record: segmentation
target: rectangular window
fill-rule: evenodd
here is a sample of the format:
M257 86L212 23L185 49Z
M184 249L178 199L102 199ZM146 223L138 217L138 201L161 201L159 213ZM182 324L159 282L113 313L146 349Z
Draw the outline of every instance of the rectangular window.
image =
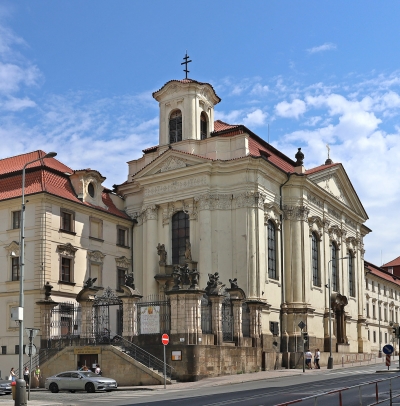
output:
M381 308L379 305L378 312L378 320L382 320L382 317Z
M384 308L384 321L387 321L387 310L388 309Z
M117 290L121 290L121 286L124 285L125 285L125 281L126 269L121 268L117 268Z
M19 345L15 345L15 354L19 354Z
M1 346L1 351L2 355L6 355L7 353L7 346Z
M354 279L353 259L352 253L349 253L348 263L349 279L349 295L353 297L355 296Z
M370 331L368 329L368 339L370 342Z
M60 280L64 282L72 282L72 259L70 258L65 257L61 257L61 276Z
M368 280L366 277L365 281L366 285L366 290L368 290Z
M373 315L373 319L376 319L376 306L374 303L372 307Z
M387 333L385 333L385 343L388 343L387 337Z
M383 291L383 295L386 296L386 286L384 286Z
M121 246L126 247L128 246L127 231L129 231L125 228L118 226L117 227L117 245Z
M71 232L71 233L75 231L74 224L74 212L65 209L61 209L60 215L61 219L61 222L60 227L62 231Z
M276 263L276 232L275 227L272 221L270 219L267 224L268 240L268 277L272 279L278 280L279 278L278 277Z
M369 304L370 303L366 303L366 314L368 318L370 317Z
M14 229L18 229L20 228L21 214L21 210L12 212L12 228Z
M371 281L371 288L374 293L375 291L375 286L374 281Z
M390 315L390 320L393 324L394 320L394 312L392 309L390 312L391 317Z
M376 331L374 331L373 334L373 342L376 343Z
M102 239L103 237L103 227L102 220L93 218L91 218L90 221L90 237L96 239Z
M11 260L12 273L12 277L11 280L14 281L18 281L19 279L19 274L20 270L19 263L19 257L12 257Z
M102 265L100 264L94 263L90 263L90 276L92 279L97 278L97 279L94 284L99 287L102 286L101 269Z
M318 243L318 239L317 235L313 231L312 236L312 264L313 280L313 284L316 286L320 286L319 273L319 258Z
M331 259L332 279L332 290L337 292L339 283L338 278L338 273L337 254L337 249L336 245L332 242Z

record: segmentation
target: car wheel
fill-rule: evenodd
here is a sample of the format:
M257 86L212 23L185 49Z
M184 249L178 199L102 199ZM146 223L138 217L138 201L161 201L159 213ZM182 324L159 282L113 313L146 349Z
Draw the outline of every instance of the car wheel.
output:
M77 391L73 390L68 391L71 393L75 393Z
M93 393L95 392L95 388L94 384L89 382L89 383L86 384L85 388L88 393Z
M58 385L55 383L51 383L49 387L49 390L53 393L58 393L59 391Z

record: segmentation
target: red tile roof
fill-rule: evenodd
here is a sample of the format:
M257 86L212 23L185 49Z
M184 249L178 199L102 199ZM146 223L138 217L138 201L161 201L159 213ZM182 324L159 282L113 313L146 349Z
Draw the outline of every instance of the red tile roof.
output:
M324 164L314 168L307 170L306 169L306 174L308 175L321 171L325 170L332 167L340 165L340 163L334 163L330 164Z
M75 171L53 158L47 158L44 160L38 161L33 164L28 166L25 178L25 195L30 195L45 192L74 202L80 204L93 207L99 210L128 219L128 215L117 208L112 201L108 193L103 192L102 199L108 210L82 202L76 195L68 176L66 172L71 174ZM8 199L20 197L22 194L22 168L26 163L45 155L44 151L35 151L29 153L0 160L0 201Z
M388 272L380 267L377 266L365 260L364 261L364 265L371 273L372 274L383 279L399 285L400 285L400 281L399 277Z
M214 132L217 132L229 129L231 129L239 127L241 125L231 125L220 120L216 120L214 123Z
M381 266L384 267L389 267L400 266L400 256L391 261Z

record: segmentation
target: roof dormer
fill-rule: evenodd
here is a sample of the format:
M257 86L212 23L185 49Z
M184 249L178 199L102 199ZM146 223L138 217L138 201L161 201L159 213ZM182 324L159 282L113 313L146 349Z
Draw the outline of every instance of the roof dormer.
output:
M159 90L153 93L153 97L159 102L160 112L159 139L159 145L166 145L188 139L201 140L209 137L210 133L214 131L214 107L221 99L216 94L212 86L207 83L203 83L190 79L184 79L182 80L172 80L168 82Z
M71 182L77 196L82 202L107 209L107 207L104 203L102 199L103 189L102 183L106 178L101 175L98 171L89 169L75 171L70 177Z

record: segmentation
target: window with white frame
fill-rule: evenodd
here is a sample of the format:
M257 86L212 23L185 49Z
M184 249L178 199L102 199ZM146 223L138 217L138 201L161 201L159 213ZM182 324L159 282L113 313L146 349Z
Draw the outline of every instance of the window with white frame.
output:
M267 223L268 241L268 276L269 278L277 280L278 278L276 262L276 229L274 223L270 220L269 219Z

